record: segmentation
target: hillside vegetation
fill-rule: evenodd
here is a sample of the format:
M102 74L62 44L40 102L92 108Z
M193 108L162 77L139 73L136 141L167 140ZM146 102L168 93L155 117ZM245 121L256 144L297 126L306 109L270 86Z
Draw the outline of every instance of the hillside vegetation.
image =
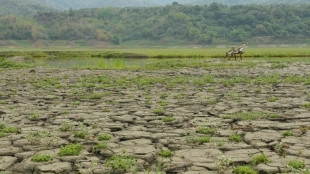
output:
M0 39L5 40L91 40L109 41L115 44L119 44L124 41L139 40L166 41L184 41L188 43L199 44L206 44L232 42L238 42L252 40L257 40L264 43L284 42L297 42L304 43L306 38L310 37L310 5L298 6L285 5L279 6L265 6L257 5L235 6L231 7L214 3L208 6L188 6L175 4L163 7L139 8L111 8L91 9L71 10L63 12L50 12L38 13L32 18L23 18L12 16L8 16L0 18Z
M56 6L49 6L51 7L46 6L36 3L30 1L20 0L0 0L0 17L9 15L26 16L31 16L37 13L38 12L42 12L51 11L52 8L56 8Z
M299 5L310 4L310 1L308 0L246 0L248 1L242 0L196 0L190 4L197 5L201 5L210 4L215 2L228 5L241 5L254 4L269 5L274 4L272 5L277 5L290 4Z

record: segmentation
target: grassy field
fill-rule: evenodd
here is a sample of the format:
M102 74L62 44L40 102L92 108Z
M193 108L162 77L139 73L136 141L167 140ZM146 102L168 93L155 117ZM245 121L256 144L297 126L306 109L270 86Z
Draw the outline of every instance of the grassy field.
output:
M13 50L5 49L0 50L0 56L5 57L13 56L18 55L28 55L32 57L48 57L52 56L67 57L74 57L85 56L94 57L117 58L139 58L143 57L154 58L200 58L219 58L224 57L229 48L199 48L195 49L191 48L180 48L174 49L168 48L170 49L69 49L71 50L65 49L11 49ZM296 48L290 47L292 48L247 48L245 51L244 57L310 57L310 49L306 48Z

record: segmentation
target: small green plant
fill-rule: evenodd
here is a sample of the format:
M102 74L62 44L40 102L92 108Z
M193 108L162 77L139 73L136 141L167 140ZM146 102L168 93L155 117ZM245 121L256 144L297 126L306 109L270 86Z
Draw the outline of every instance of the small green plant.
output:
M45 162L53 160L53 159L50 155L46 155L42 154L43 155L36 154L38 155L34 155L31 159L31 161L38 162Z
M74 137L79 138L85 139L86 137L86 132L82 131L73 131Z
M258 174L258 172L251 167L249 166L239 166L233 169L233 173L238 174Z
M272 96L273 97L269 97L268 100L270 102L274 102L278 100L278 97Z
M62 121L61 125L59 129L61 130L59 131L66 132L72 130L73 126L73 122L69 120L65 120L63 121Z
M289 147L285 142L281 142L277 144L275 148L276 152L282 156L286 156L286 152L283 150L289 148Z
M208 89L209 92L214 92L215 90L215 88L213 87L211 87L209 88Z
M0 138L1 138L5 137L5 134L0 132Z
M109 108L105 108L104 107L103 112L110 112L110 109Z
M296 160L291 160L290 162L289 160L288 166L293 169L299 170L300 169L304 169L306 167L304 162Z
M208 96L207 96L203 98L202 98L199 100L202 105L206 106L212 104L216 104L217 102L217 100Z
M83 148L84 150L84 146L80 144L68 144L68 145L61 147L60 152L57 154L60 156L64 156L79 155L82 150Z
M277 113L273 113L268 115L270 116L268 117L273 118L279 118L280 117Z
M165 99L170 95L167 93L162 93L160 96L161 99Z
M211 137L195 137L193 140L193 141L196 145L205 144L203 143L211 142Z
M150 100L154 98L151 96L146 96L145 98L146 100Z
M302 134L304 134L309 130L309 126L305 125L301 125L303 126L300 126L300 130Z
M102 149L106 149L108 146L108 144L106 143L100 143L98 144L94 146L93 145L93 150L96 152Z
M134 157L128 156L123 157L119 156L112 156L112 157L108 159L106 163L108 167L112 167L112 169L117 170L121 170L119 171L125 172L130 169L137 163L137 159L132 158Z
M0 104L8 104L8 101L0 100Z
M17 128L13 127L5 127L2 129L0 129L0 132L9 133L19 133L19 130Z
M90 120L83 120L83 123L79 123L79 127L75 130L73 131L74 137L79 138L81 138L87 140L91 139L93 136L93 129L94 125L95 127L97 126L88 121ZM88 126L88 127L86 126L87 124Z
M30 114L29 114L28 118L31 120L36 120L40 117L39 113L32 113Z
M233 157L228 157L224 155L221 153L217 158L216 162L215 160L216 167L217 166L219 174L220 173L224 173L224 172L232 163Z
M265 164L269 162L269 161L268 157L264 154L262 152L262 154L255 156L254 156L252 161L253 165L257 165L261 163L265 163Z
M69 113L69 111L65 110L64 110L59 113L62 115L64 115Z
M242 97L246 95L243 93L231 92L227 92L229 93L225 93L225 97L232 100L238 100Z
M175 99L184 99L185 98L185 94L183 93L179 93L181 94L176 94L172 97Z
M171 157L172 156L172 152L168 149L169 150L164 150L159 152L159 155L163 157Z
M230 141L237 142L241 142L242 141L242 137L241 136L236 134L233 134L229 136L228 139Z
M216 131L216 129L204 126L199 126L197 130L198 133L207 134L214 134Z
M153 112L155 114L161 116L161 115L165 115L165 113L164 109L160 108L156 108L158 109L154 109Z
M262 89L263 88L257 88L256 90L255 88L255 93L261 93Z
M302 107L306 108L310 108L310 103L305 103L307 104L302 104Z
M75 106L80 105L80 101L75 101L71 102L71 104Z
M221 147L222 146L224 145L224 142L220 141L216 143L216 145Z
M170 104L168 102L163 100L159 100L157 103L161 106L166 106Z
M31 145L36 145L43 144L47 146L52 144L57 143L57 137L54 135L49 131L29 131L25 133L24 136L28 141Z
M271 69L279 69L283 68L288 67L288 65L281 63L275 63L277 64L272 64L271 67Z
M99 137L97 137L99 141L108 140L112 139L110 138L112 137L108 134L107 133L103 134L97 136Z
M222 118L225 119L232 119L232 116L230 115L223 115Z
M163 122L171 122L177 119L173 117L164 117L163 120Z
M294 133L291 131L286 131L282 132L282 134L284 137L289 136L294 136Z
M93 100L97 100L101 99L104 95L104 93L93 93L89 98Z
M4 129L6 126L7 125L3 122L0 122L0 129Z

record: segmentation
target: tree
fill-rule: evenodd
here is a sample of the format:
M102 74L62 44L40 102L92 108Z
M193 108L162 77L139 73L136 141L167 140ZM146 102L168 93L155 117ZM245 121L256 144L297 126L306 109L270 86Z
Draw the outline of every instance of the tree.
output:
M231 39L232 40L238 42L244 41L249 38L249 33L245 31L242 29L235 29L229 32L229 36Z

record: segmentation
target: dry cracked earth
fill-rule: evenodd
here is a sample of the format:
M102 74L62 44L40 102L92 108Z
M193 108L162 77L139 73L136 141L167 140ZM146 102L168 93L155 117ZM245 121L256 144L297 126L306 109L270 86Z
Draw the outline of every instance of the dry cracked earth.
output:
M310 99L310 87L309 83L310 65L302 62L286 63L269 63L265 61L223 62L232 66L228 68L216 68L217 63L223 65L222 61L212 60L215 68L182 68L173 70L150 71L63 69L42 67L2 70L0 84L0 169L1 173L139 173L195 174L220 173L241 173L236 167L246 165L260 173L308 173L310 166ZM74 150L60 151L68 144L81 145L77 153L69 153ZM36 161L34 156L45 155L44 159ZM254 66L241 66L253 62ZM294 168L294 162L301 165ZM257 156L264 157L260 161Z

